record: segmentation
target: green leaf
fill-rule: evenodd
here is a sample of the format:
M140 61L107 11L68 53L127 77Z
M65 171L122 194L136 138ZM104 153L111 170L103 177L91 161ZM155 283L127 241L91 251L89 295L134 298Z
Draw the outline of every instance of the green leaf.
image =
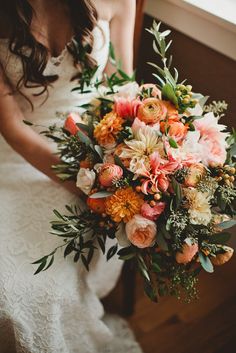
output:
M111 259L117 252L118 248L118 244L117 244L113 246L108 250L107 255L107 261Z
M161 268L157 263L153 263L152 266L152 270L157 273L160 273L162 271Z
M34 124L29 121L25 120L23 120L23 123L29 126L33 126Z
M231 237L231 234L226 232L220 232L222 233L217 233L211 236L210 235L209 242L209 243L214 244L224 244L228 242Z
M169 138L169 143L171 147L177 149L179 147L175 140L173 138Z
M35 272L34 275L35 275L41 272L45 267L47 263L47 260L46 260L44 261L43 261Z
M163 96L172 102L177 106L178 104L178 100L175 94L175 92L172 86L168 83L166 84L165 84L162 90L162 92Z
M45 271L49 269L52 265L54 261L54 256L53 254L49 263L45 269L42 271Z
M97 240L97 241L101 250L104 255L105 253L105 244L104 240L100 237L98 235Z
M226 221L219 224L219 227L223 229L228 229L234 227L236 224L236 220L232 220L234 219L227 221Z
M81 255L81 259L83 264L85 267L88 272L89 270L89 265L87 260L85 256L83 255Z
M153 288L152 283L151 285L148 281L144 281L144 289L145 293L151 300L152 301L156 303L158 302L158 299L157 294L155 288Z
M88 146L93 145L93 143L91 139L85 134L81 131L79 131L78 130L77 135L80 141Z
M66 257L71 253L74 251L75 247L74 240L73 240L69 242L65 249L64 253L64 257Z
M167 251L168 251L168 245L165 239L164 238L163 234L160 229L157 233L156 239L157 243L160 247L162 250Z
M126 255L120 256L119 255L119 259L122 260L126 261L131 259L135 257L135 254L133 253L131 253Z
M96 199L101 198L105 198L110 196L114 194L113 193L105 191L101 191L103 192L98 192L93 194L89 196L89 198Z
M199 256L200 262L203 268L206 272L212 273L214 272L214 268L210 260L206 255L201 252L199 252Z
M102 149L99 145L95 145L94 148L94 149L97 153L98 155L101 159L102 161L103 159L103 153Z

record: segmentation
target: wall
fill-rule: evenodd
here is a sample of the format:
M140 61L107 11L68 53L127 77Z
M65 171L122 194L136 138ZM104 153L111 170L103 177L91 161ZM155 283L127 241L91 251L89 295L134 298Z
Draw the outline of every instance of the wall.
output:
M229 105L227 116L221 120L229 125L236 127L236 65L234 61L179 32L173 29L171 35L173 42L170 51L174 56L173 64L179 71L181 80L187 78L189 84L193 85L194 91L202 93L206 95L210 95L211 100L225 100ZM148 15L144 15L144 21L143 30L138 59L137 72L138 81L142 79L147 82L155 82L155 79L152 75L153 68L146 64L147 61L158 62L157 58L152 48L152 36L144 29L151 27L153 18ZM168 27L163 24L162 28L164 29Z

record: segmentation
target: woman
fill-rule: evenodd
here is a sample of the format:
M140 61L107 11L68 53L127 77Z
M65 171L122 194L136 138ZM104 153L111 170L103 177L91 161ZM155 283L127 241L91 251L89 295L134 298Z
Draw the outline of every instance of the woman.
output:
M84 66L90 67L99 64L97 77L101 77L104 70L111 73L112 67L107 63L109 38L113 42L117 55L122 61L124 70L131 74L132 68L132 45L135 11L135 0L87 0L9 0L0 5L0 61L1 65L0 90L0 169L0 297L0 353L28 352L27 353L72 353L119 352L137 346L133 343L122 346L118 348L107 325L102 321L103 311L99 298L104 296L114 287L122 265L116 258L111 261L108 269L103 258L97 257L88 276L82 266L76 266L71 259L63 260L61 255L52 269L33 277L32 262L55 248L58 239L48 236L49 226L53 208L62 209L63 205L75 202L78 198L78 190L69 182L61 184L50 168L59 161L53 153L51 145L34 131L23 123L24 119L46 125L57 122L56 112L77 111L77 106L89 100L90 95L83 94L76 96L70 92L77 85L79 76ZM79 61L72 37L79 43L88 43L88 50L84 63Z

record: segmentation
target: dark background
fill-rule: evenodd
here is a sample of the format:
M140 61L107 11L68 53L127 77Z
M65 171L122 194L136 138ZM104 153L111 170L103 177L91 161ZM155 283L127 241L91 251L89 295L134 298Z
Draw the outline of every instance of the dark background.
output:
M166 29L171 29L172 33L168 38L174 39L168 53L173 54L173 65L179 70L180 80L187 79L187 83L192 85L194 91L210 96L209 102L212 100L224 100L229 104L227 114L222 120L225 124L236 127L236 66L235 61L215 51L175 30L163 24L161 28ZM139 81L143 79L146 82L156 82L154 77L152 76L153 68L145 63L150 62L158 62L159 59L152 48L152 44L153 36L146 31L145 28L150 28L153 22L153 18L145 14L144 19L143 28L137 62L137 77Z

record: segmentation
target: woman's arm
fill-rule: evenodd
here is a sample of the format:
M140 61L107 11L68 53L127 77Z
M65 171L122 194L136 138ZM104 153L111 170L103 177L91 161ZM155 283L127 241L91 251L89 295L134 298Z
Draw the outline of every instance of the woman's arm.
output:
M111 37L111 41L114 47L117 59L121 60L122 68L127 74L131 75L133 72L133 46L134 32L135 22L136 4L136 0L111 0L111 9L112 17L110 23ZM109 62L104 72L110 74L114 71L114 67Z
M6 77L0 66L0 132L11 147L33 166L53 180L59 183L62 183L52 170L51 167L59 162L59 158L52 153L50 146L40 135L35 132L28 126L23 123L24 116L12 94L10 94L11 90ZM78 194L78 190L73 182L66 182L62 185L71 192Z

